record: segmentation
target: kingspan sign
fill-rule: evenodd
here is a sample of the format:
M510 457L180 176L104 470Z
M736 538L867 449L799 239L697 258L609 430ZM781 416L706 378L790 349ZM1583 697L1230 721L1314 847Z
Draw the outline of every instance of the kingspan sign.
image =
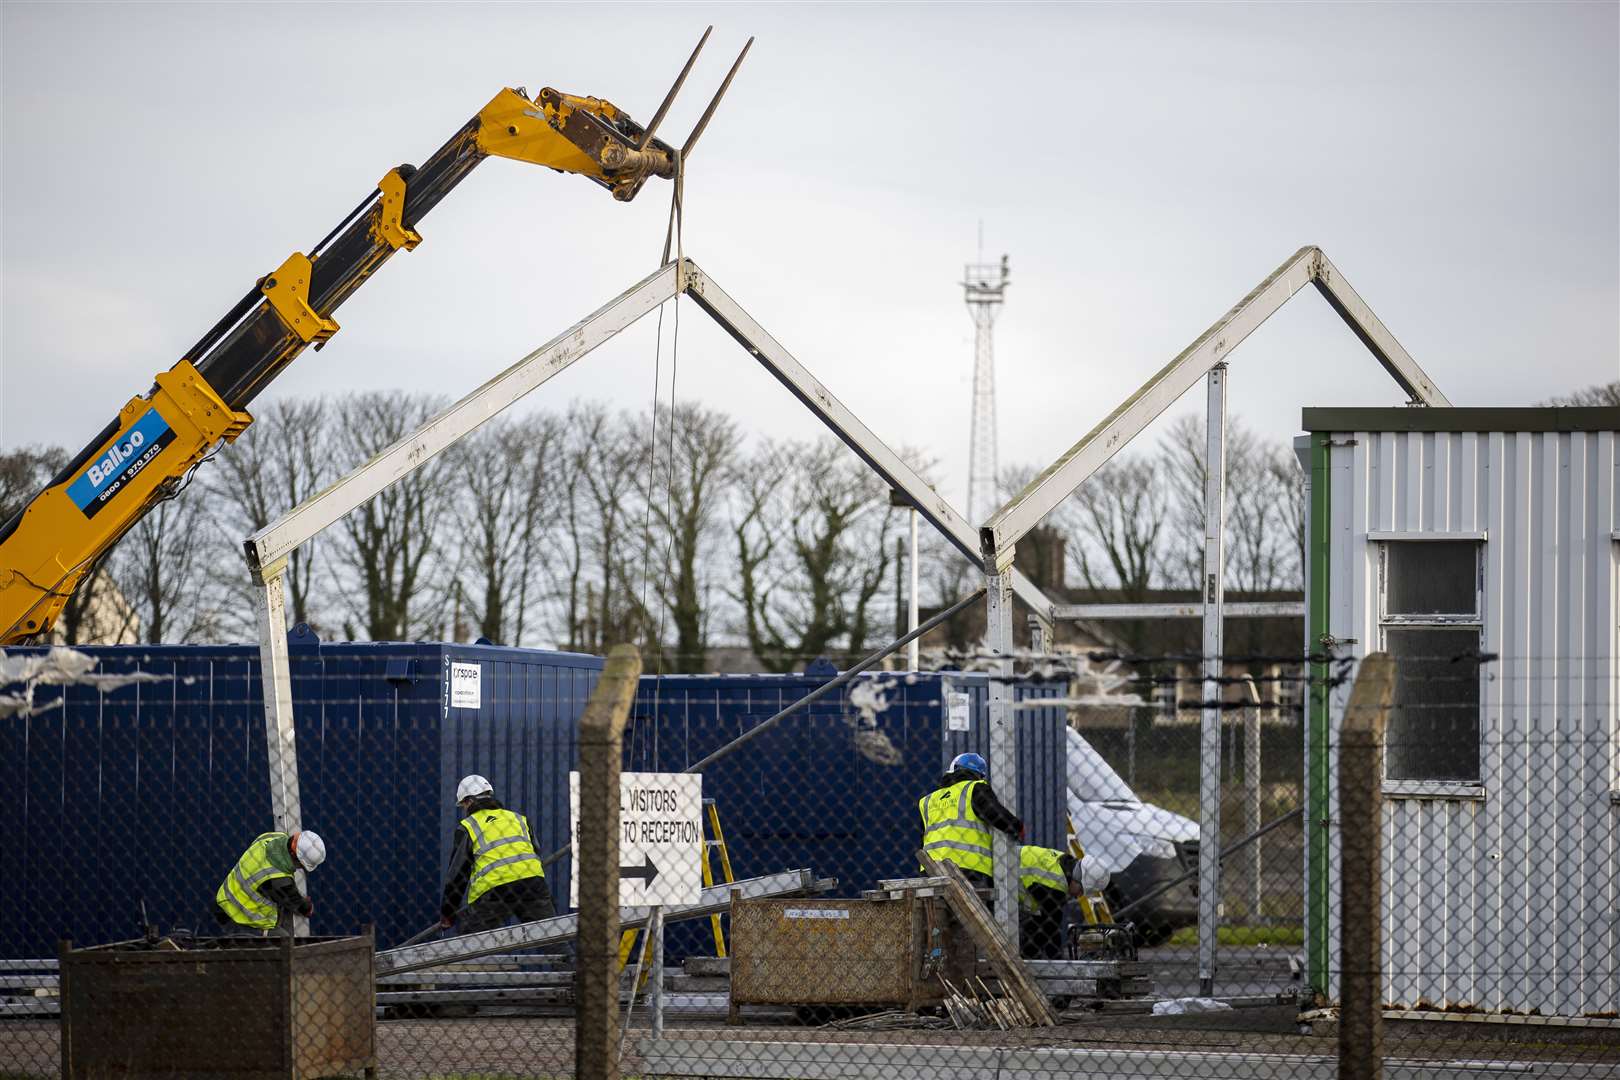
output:
M68 485L67 494L87 517L93 517L175 438L174 432L156 409L151 408L116 437L108 448Z

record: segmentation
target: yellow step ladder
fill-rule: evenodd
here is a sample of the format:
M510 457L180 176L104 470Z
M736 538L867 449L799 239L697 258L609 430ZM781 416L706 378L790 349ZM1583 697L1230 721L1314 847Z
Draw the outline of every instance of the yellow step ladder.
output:
M702 802L708 833L701 842L701 870L703 887L707 889L716 884L709 849L718 850L721 879L726 884L734 883L735 879L715 800L706 797ZM629 963L639 931L633 928L623 931L619 949L619 965L621 973ZM717 958L728 956L720 914L716 913L709 916ZM642 990L650 971L652 944L650 937L644 944L642 959L642 974L637 989Z
M1082 917L1089 926L1113 925L1114 921L1108 904L1101 890L1092 890L1076 898L1076 903ZM1086 855L1076 835L1071 817L1067 819L1067 839L1068 853L1079 859L1083 859Z

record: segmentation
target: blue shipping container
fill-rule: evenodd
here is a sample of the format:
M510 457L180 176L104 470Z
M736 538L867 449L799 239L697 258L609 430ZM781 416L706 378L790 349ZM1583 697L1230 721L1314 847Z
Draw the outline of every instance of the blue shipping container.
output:
M211 927L214 890L252 836L271 827L258 649L247 646L165 646L89 647L101 675L143 674L154 679L104 691L90 685L35 688L36 714L0 723L0 885L0 955L9 958L54 956L59 937L102 943L138 935L143 903L148 920L163 927ZM329 859L310 879L316 933L337 933L374 922L381 947L400 941L434 920L457 815L452 800L456 782L469 771L487 775L504 803L528 815L544 851L568 841L568 771L574 766L578 718L602 668L597 657L490 646L417 643L323 644L294 638L292 665L303 823L328 840ZM477 665L481 707L456 706L450 695L451 664ZM549 884L559 901L567 900L567 860L552 868Z

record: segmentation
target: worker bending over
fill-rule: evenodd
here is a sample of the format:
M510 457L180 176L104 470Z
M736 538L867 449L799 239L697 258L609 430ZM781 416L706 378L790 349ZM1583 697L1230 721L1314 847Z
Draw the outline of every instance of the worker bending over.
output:
M1017 840L1022 839L1023 825L1018 817L999 802L986 779L988 768L984 758L976 753L962 753L953 758L949 771L940 778L934 791L918 801L923 829L923 850L934 860L955 863L972 886L981 889L993 889L993 853L991 828ZM993 893L987 904L993 908Z
M1022 956L1027 959L1061 959L1063 955L1064 908L1069 898L1084 896L1082 861L1071 854L1033 845L1025 845L1020 848L1020 943Z
M441 927L448 928L457 923L458 910L465 905L460 932L471 933L503 926L509 917L524 923L553 916L554 906L545 880L542 862L535 849L526 817L505 808L495 799L491 783L481 775L469 775L460 782L456 794L457 804L465 816L457 829L441 909Z
M319 835L311 831L298 831L293 833L267 832L255 838L216 891L215 919L226 932L242 934L292 933L294 915L308 917L313 911L313 903L299 891L293 875L296 870L313 871L326 858L326 846Z

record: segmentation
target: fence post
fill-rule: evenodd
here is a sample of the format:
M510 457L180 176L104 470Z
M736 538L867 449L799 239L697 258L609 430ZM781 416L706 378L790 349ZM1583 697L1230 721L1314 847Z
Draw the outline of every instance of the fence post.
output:
M1339 1067L1340 1080L1383 1080L1382 977L1380 959L1383 894L1380 867L1382 791L1382 756L1385 722L1393 698L1395 663L1387 653L1372 653L1362 659L1342 721L1339 742L1340 923L1341 929Z
M619 1011L618 990L620 784L623 732L641 671L641 659L635 647L621 644L612 649L600 679L587 704L579 729L579 784L578 861L573 870L578 877L578 921L576 985L575 1073L579 1080L618 1080Z

